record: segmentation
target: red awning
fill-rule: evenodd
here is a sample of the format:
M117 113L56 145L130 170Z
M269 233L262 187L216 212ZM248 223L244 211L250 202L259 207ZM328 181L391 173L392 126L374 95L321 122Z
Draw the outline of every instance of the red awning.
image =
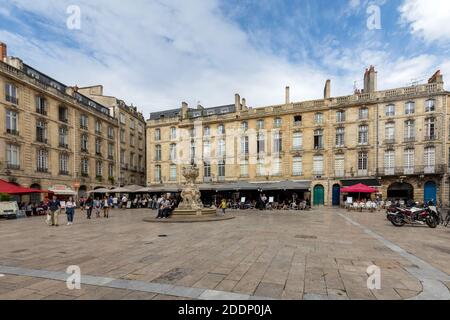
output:
M342 188L341 191L341 192L346 193L373 193L378 192L378 190L365 185L360 183L349 187Z
M17 195L25 194L38 193L49 193L49 191L43 190L34 189L26 188L19 186L16 185L0 179L0 193L10 194Z

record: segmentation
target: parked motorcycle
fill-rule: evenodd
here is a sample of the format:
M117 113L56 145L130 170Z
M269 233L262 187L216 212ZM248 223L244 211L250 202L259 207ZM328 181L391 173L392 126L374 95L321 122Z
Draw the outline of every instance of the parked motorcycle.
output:
M393 225L397 227L401 227L406 224L417 225L422 225L427 224L431 228L436 228L440 224L442 220L440 212L436 208L433 203L429 203L426 207L422 208L415 206L409 208L395 207L391 207L387 209L387 218Z

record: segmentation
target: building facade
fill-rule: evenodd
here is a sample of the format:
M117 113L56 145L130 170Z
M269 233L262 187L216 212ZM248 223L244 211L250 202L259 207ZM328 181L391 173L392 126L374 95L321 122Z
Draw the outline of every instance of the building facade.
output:
M426 84L381 91L377 91L377 72L371 66L364 74L364 89L349 96L331 97L330 80L326 82L323 99L303 102L290 102L288 86L286 90L286 99L283 104L256 108L248 107L245 100L236 95L234 104L210 108L189 108L184 102L181 108L151 114L147 124L147 184L154 187L179 184L183 182L181 171L184 165L194 162L199 166L201 182L225 190L227 183L236 187L236 182L252 183L256 190L263 190L266 184L298 182L305 186L302 195L316 205L339 205L343 199L339 188L361 182L378 188L384 198L414 199L418 201L431 200L448 204L450 191L448 171L450 141L448 92L444 90L443 76L437 71Z
M146 136L145 129L146 123L143 114L137 110L135 106L128 106L125 102L114 97L104 95L102 86L98 85L79 89L79 92L99 103L110 108L111 114L115 117L118 122L118 136L115 143L116 148L115 152L118 156L116 163L116 171L118 173L116 184L120 186L131 185L140 185L144 186L146 183L146 172L145 168L146 160L146 154L145 150L146 144Z
M22 62L19 58L7 57L6 45L1 43L0 80L0 154L0 178L26 187L72 191L83 196L87 191L101 187L112 187L114 179L118 174L116 163L117 155L116 151L119 122L110 114L110 109L80 93L76 87L69 87Z

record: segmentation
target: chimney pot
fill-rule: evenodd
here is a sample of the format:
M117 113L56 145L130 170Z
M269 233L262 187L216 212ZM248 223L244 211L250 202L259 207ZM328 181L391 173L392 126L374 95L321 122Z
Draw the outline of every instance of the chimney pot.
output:
M290 87L288 86L286 86L285 91L285 102L286 104L290 104Z
M7 45L5 43L1 42L0 43L0 61L4 62L6 60L7 56Z

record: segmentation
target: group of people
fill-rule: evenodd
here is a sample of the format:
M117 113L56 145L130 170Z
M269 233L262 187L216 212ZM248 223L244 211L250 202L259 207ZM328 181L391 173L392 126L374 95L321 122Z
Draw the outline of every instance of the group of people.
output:
M155 200L157 201L152 201L152 206L154 202L157 212L156 220L157 219L165 219L169 218L173 211L177 206L177 200L173 197L171 197L167 195L161 195L160 197Z
M93 210L98 219L103 211L103 218L109 218L109 214L110 210L114 205L114 201L112 196L105 196L101 200L99 197L93 198L89 196L88 198L81 197L79 203L82 212L86 212L87 219L91 219L92 214Z
M245 210L246 209L272 210L305 210L310 208L310 204L309 200L291 199L278 202L279 201L271 201L265 194L261 194L257 200L253 200L245 199L245 201L239 201L239 199L231 200L233 199L222 199L219 203L219 208L221 209L223 205L223 201L225 201L226 208Z
M42 213L46 214L46 223L50 226L59 226L59 215L63 210L67 217L67 225L69 226L73 224L74 215L75 213L76 203L71 196L67 201L62 201L58 200L56 196L54 196L50 199L46 198L45 200L41 202L39 206L39 210L38 214Z

